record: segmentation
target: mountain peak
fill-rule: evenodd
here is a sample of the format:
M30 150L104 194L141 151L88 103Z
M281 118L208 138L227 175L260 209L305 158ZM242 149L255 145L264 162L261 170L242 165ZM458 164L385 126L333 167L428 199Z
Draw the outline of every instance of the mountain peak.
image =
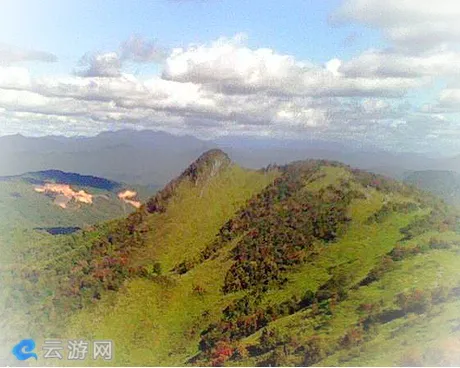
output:
M199 158L190 165L179 177L179 181L189 180L196 185L203 179L205 181L211 177L215 176L218 172L227 167L231 164L231 160L226 153L219 149L211 149L202 154Z
M166 204L173 195L180 184L187 181L192 183L196 186L207 181L229 166L232 162L228 155L220 149L212 149L205 152L186 169L180 176L173 180L161 191L147 202L146 206L148 212L164 212Z
M194 164L201 165L212 163L220 165L221 164L227 164L231 163L231 159L229 157L225 152L220 149L215 148L207 151L202 154L194 163Z

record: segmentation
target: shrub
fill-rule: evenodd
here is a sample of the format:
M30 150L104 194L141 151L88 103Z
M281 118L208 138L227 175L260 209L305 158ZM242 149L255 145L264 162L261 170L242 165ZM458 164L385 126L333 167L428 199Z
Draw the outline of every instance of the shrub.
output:
M429 242L429 247L432 249L449 249L452 247L450 242L440 239L438 239L434 237L432 237Z
M439 286L431 290L431 298L433 303L435 304L445 302L448 298L449 294L449 290L447 287L443 286Z
M160 263L156 262L155 263L146 265L140 268L139 272L141 276L151 279L155 278L155 276L157 276L161 275L161 267Z
M316 167L288 165L282 176L255 198L230 222L221 231L221 241L223 241L241 234L242 238L232 252L235 262L228 271L224 283L223 292L228 293L251 288L267 288L281 286L287 281L283 273L291 267L304 263L307 255L317 241L330 242L335 240L345 229L349 220L348 207L355 194L350 189L331 186L312 193L303 190L306 179L316 171Z
M422 252L421 248L418 246L409 247L409 246L404 247L404 246L397 245L389 254L393 261L400 261L408 257L416 255Z
M381 320L382 314L381 315L382 310L382 306L378 303L363 303L358 307L358 311L366 315L360 319L360 324L362 325L364 330L368 333L373 332L377 332L378 328L378 324Z
M259 346L262 352L270 351L271 350L281 343L281 337L279 331L276 329L271 329L265 328L262 332L261 336L259 340Z
M359 284L359 286L364 286L368 285L373 282L377 281L387 272L393 269L394 265L394 262L391 256L384 256L381 260L378 265L373 268L368 274Z
M327 355L326 345L323 339L317 336L312 336L305 342L304 347L305 354L304 355L303 364L306 366L310 366L319 362L324 359Z
M224 363L233 355L234 351L233 347L228 343L224 341L219 341L216 345L214 349L211 354L211 362L212 366L223 366Z
M245 346L241 343L237 345L231 358L233 359L231 360L242 360L248 357L249 353Z
M206 289L201 285L193 285L193 293L200 296L204 295L206 293Z
M381 309L381 305L377 303L363 303L358 307L358 311L361 312L368 314L376 314L380 313Z
M396 303L401 309L405 313L423 313L427 311L431 308L431 293L429 292L418 289L413 289L412 291L405 293L401 293L396 296Z
M335 273L331 279L321 286L316 294L316 297L320 302L331 298L336 297L338 301L343 300L347 297L347 287L351 282L351 275L347 271L343 269L338 269Z
M322 302L331 298L334 294L334 292L329 290L318 290L315 296L315 298L319 301L317 302Z
M315 299L315 293L308 289L302 297L299 303L300 308L305 308L313 304L313 303Z
M161 275L162 271L161 264L159 262L155 262L153 265L153 270L157 275Z
M357 346L363 342L364 340L364 333L363 329L361 325L359 325L359 326L351 328L351 329L347 331L340 341L340 346L343 348L348 349Z
M382 208L370 216L368 218L365 223L368 224L377 223L381 223L383 222L391 215L392 211L392 207L389 205L383 205Z
M263 366L270 366L277 367L288 366L287 357L285 350L281 347L277 347L269 356L267 360L263 362Z
M338 361L341 365L350 361L351 360L359 357L361 352L359 348L357 347L353 348L352 348L341 353L340 357L339 357Z

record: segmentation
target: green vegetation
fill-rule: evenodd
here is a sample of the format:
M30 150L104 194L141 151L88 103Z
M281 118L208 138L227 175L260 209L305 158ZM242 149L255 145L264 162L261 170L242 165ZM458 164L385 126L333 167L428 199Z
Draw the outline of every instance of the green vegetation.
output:
M125 216L134 210L134 207L120 201L116 194L126 187L122 184L96 177L84 176L72 173L66 173L59 171L51 170L10 177L0 177L0 232L5 240L12 229L52 228L65 227L86 227L104 221ZM45 183L68 184L76 192L82 190L93 196L93 203L89 204L70 201L66 208L62 208L54 203L55 196L48 193L38 193L34 189ZM140 199L144 199L155 191L143 187L137 186L129 188L138 191Z
M441 201L412 187L369 173L352 169L339 163L313 160L257 171L243 169L233 164L223 152L214 150L203 155L180 176L128 217L94 226L79 234L61 237L53 243L44 235L11 254L1 269L2 282L11 287L3 289L2 315L8 316L8 327L25 331L39 341L49 337L98 339L113 339L116 347L115 365L211 365L215 366L300 365L429 365L457 364L455 352L460 342L460 276L458 272L460 236L457 213ZM24 323L15 309L31 317ZM96 364L90 359L83 364Z

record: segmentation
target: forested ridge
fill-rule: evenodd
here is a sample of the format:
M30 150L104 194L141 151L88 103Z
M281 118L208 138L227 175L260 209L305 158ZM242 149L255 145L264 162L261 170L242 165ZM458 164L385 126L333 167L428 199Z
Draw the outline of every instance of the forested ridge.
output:
M2 312L10 317L10 327L26 330L38 340L51 336L84 336L113 339L117 345L115 365L334 365L417 364L446 365L458 363L450 352L460 343L459 297L460 277L456 271L460 254L457 211L435 197L393 180L349 167L337 162L310 160L255 171L238 168L222 151L212 150L199 158L177 178L125 219L114 220L85 229L82 233L59 237L52 244L45 239L24 246L1 271L2 282L9 286L2 294L9 299ZM18 310L34 317L33 322L23 325L15 316Z

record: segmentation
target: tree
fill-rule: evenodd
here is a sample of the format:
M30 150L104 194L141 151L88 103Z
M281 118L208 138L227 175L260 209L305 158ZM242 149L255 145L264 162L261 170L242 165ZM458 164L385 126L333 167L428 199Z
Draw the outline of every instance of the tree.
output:
M303 364L306 366L310 366L319 362L327 356L326 347L324 340L317 336L313 336L306 341L304 345L305 350Z
M280 334L278 330L276 329L271 329L265 328L262 332L261 336L259 340L259 345L260 349L264 352L269 351L273 349L279 344L280 344Z
M239 343L236 347L233 354L232 359L239 360L241 360L247 358L249 354L245 346L241 343Z
M234 351L233 347L227 342L225 341L219 341L216 345L215 349L212 351L211 356L211 364L214 366L223 366L224 363L233 355Z
M288 362L287 361L287 356L285 350L281 347L276 347L270 355L268 359L264 362L263 363L264 366L271 366L275 367L282 366L289 366Z
M340 341L341 348L342 347L348 349L356 346L362 343L364 339L364 332L362 326L360 325L361 326L354 327L348 330L345 334Z
M431 293L418 289L413 289L412 291L405 293L401 293L396 296L396 301L399 307L406 313L411 313L409 312L418 313L423 313L427 311L431 308Z
M159 262L155 262L153 266L153 270L157 275L161 275L162 271L161 264Z
M300 302L300 306L301 308L305 308L309 306L313 303L315 299L315 295L313 291L309 290L307 290L303 296Z

